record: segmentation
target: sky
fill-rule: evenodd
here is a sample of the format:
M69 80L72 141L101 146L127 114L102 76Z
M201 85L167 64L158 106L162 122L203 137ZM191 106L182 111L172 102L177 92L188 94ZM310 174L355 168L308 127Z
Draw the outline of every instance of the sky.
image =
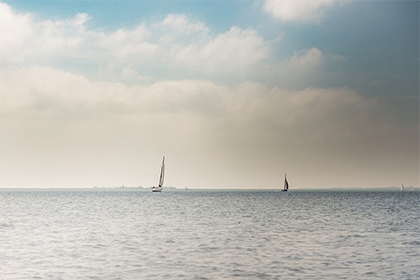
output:
M419 1L356 1L318 0L306 1L246 0L228 1L185 0L101 1L46 1L13 0L0 2L0 188L60 188L135 186L149 187L158 184L162 156L166 157L165 185L179 188L258 189L280 189L286 172L291 189L322 188L381 187L407 185L419 186Z

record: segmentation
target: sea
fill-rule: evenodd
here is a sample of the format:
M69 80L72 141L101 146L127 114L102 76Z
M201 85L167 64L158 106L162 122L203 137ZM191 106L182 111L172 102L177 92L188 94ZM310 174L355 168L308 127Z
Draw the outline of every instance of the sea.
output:
M149 191L85 190L0 190L0 279L249 279L420 279L420 191L314 190L291 190L287 192L268 190L194 190L164 191L156 194Z

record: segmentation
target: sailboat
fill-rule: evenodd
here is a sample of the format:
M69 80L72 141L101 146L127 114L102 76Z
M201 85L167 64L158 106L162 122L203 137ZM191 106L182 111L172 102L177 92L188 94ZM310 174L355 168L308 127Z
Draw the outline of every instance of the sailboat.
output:
M161 192L163 188L164 176L165 169L165 165L164 163L165 157L163 156L162 164L161 169L159 181L159 185L157 187L155 186L152 187L152 192Z
M404 191L404 185L402 183L400 190L400 191Z
M285 173L285 174L284 189L283 187L282 191L288 191L289 187L289 185L286 177L287 175L287 173Z

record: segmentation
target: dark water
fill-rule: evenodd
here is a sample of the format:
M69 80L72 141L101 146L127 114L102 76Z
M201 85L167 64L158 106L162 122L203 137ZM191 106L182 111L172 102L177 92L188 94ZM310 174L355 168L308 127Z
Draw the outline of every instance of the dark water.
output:
M149 192L71 191L0 191L0 279L420 279L420 192L366 192L320 191L260 192L218 191L200 192L188 191L153 193Z

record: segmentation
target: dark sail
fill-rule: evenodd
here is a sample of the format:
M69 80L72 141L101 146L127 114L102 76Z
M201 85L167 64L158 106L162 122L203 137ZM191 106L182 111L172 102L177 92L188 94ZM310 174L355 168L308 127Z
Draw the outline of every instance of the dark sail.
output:
M284 186L283 191L287 191L289 187L289 185L286 177L287 173L286 172L285 177Z

